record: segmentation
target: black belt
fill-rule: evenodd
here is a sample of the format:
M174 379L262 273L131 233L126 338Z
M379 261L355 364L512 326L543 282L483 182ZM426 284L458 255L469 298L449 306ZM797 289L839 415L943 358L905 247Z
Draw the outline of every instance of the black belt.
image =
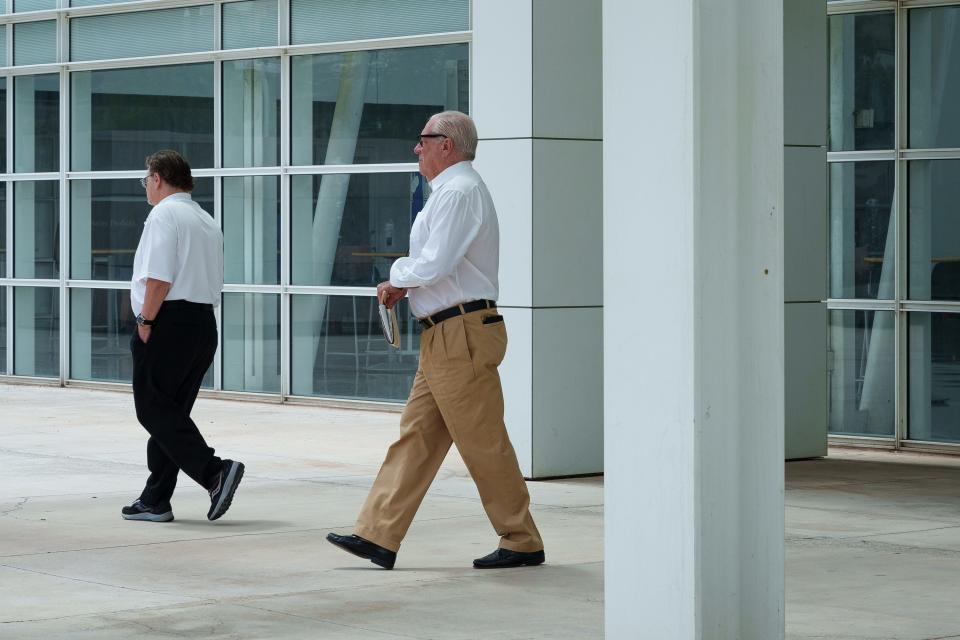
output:
M491 309L496 308L496 302L491 300L476 300L457 305L440 311L432 315L418 320L424 328L429 328L445 320L468 313L484 309Z
M170 310L207 311L213 311L213 304L197 303L181 299L176 300L164 300L161 306L161 310L166 309Z

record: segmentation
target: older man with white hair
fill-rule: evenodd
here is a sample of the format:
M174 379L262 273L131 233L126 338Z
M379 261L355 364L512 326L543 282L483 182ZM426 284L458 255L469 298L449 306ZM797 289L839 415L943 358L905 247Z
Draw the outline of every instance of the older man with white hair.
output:
M352 535L328 534L327 539L335 545L390 570L402 541L451 444L455 443L478 489L486 513L501 540L496 551L472 562L477 569L540 565L544 560L543 543L529 510L529 495L503 421L503 394L497 368L506 353L507 337L503 317L497 313L499 236L496 212L489 190L471 164L477 147L477 132L471 117L457 111L446 111L432 116L423 128L413 152L419 157L419 170L429 182L433 191L410 231L410 257L399 258L391 267L390 280L377 286L380 301L391 307L408 294L411 308L423 326L418 370L400 423L400 438L391 446L359 516Z

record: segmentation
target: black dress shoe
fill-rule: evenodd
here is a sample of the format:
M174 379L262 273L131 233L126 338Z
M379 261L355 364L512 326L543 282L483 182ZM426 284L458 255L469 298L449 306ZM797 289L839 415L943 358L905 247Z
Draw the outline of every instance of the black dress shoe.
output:
M473 560L473 564L474 568L483 569L516 567L523 566L533 566L542 564L545 560L545 555L543 550L535 552L517 552L503 548L499 548L487 556Z
M355 535L345 536L333 533L329 533L326 538L331 543L361 558L368 559L375 564L386 569L393 569L396 558L396 553Z

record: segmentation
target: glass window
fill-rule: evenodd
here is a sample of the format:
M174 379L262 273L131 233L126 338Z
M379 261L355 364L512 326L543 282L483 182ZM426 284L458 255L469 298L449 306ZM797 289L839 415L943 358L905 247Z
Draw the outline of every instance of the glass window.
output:
M56 0L14 0L14 12L21 12L57 9L57 4Z
M59 254L59 184L55 181L22 181L14 183L14 276L18 278L30 278L53 279L59 278L60 271Z
M7 217L6 212L6 193L7 183L0 181L0 278L7 277L7 245L6 222Z
M223 62L223 167L255 167L279 165L280 145L279 133L280 107L280 62L278 58L228 61Z
M427 184L419 174L397 173L393 174L333 174L321 176L291 175L291 283L299 285L328 286L373 286L388 278L391 262L409 252L409 233L414 215L422 210Z
M404 36L469 30L469 0L325 0L320 8L315 0L291 0L291 44L306 44Z
M418 364L420 324L411 316L407 300L398 303L397 313L402 340L400 349L394 349L385 342L380 331L376 297L296 295L291 298L291 393L302 396L326 396L391 401L401 401L407 398Z
M830 150L894 149L895 83L895 16L893 11L829 16L830 67Z
M214 42L213 15L213 5L198 6L73 18L70 22L70 60L77 61L161 55L212 50Z
M6 38L7 30L5 24L4 27L0 29L0 66L8 66L6 47ZM0 14L5 13L5 10L0 9Z
M130 303L130 294L128 290L90 289L70 289L71 332L70 347L70 377L74 379L130 383L132 379L132 360L130 348L130 340L136 326Z
M960 441L960 313L909 313L908 366L909 438L919 440L948 441Z
M886 311L834 310L829 313L828 394L828 424L830 433L841 434L877 436L893 436L895 419L894 330L894 313Z
M223 297L223 374L223 390L271 393L278 393L280 389L280 350L279 339L280 317L280 298L277 294L225 293Z
M57 63L57 53L56 20L51 20L14 24L14 64L19 65Z
M70 275L71 279L125 281L131 280L134 256L143 230L143 224L152 207L147 203L144 190L137 179L111 179L107 180L74 180L70 182L71 200L71 266ZM194 200L209 213L213 213L213 178L195 178Z
M0 287L0 374L7 374L7 287Z
M960 218L957 214L957 204L960 200L960 160L943 160L939 161L911 161L909 167L909 296L916 300L960 300Z
M214 145L213 67L211 63L197 64L79 72L72 73L72 118L71 143L72 169L76 171L121 170L143 169L145 157L160 149L170 148L179 151L194 168L213 167Z
M280 221L279 176L256 176L252 177L226 177L223 181L224 282L248 284L278 284L280 275L279 234Z
M59 76L55 74L32 76L19 76L15 78L14 151L16 172L48 172L57 171L59 166Z
M894 195L894 162L863 162L859 163L831 163L830 168L830 298L846 298L893 299L894 293L895 260L895 216L891 215Z
M957 81L960 76L960 6L914 9L909 12L910 53L909 58L909 141L912 148L960 147L960 123L955 115L960 109L960 85Z
M292 164L303 165L404 162L416 162L413 151L418 135L430 115L450 109L468 112L468 46L464 44L447 45L292 57Z
M43 377L59 377L59 288L16 287L15 291L14 310L15 325L14 362L14 375Z
M222 49L232 49L256 47L269 47L278 45L278 8L276 0L250 0L241 2L231 2L222 4Z

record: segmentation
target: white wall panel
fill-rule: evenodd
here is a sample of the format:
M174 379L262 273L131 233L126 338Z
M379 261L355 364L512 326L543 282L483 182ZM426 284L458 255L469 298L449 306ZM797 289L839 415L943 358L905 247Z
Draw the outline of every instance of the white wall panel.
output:
M500 232L500 301L503 305L532 307L532 271L533 267L532 248L532 141L528 140L489 140L480 142L474 166L482 176L490 191L497 209Z
M532 134L532 50L531 46L532 8L531 0L478 0L473 2L473 24L471 112L476 121L480 138L529 138Z
M512 308L498 307L504 317L508 336L508 346L506 356L499 370L504 393L506 426L517 455L522 473L526 477L533 477L532 452L533 426L532 422L533 382L532 359L533 347L533 319L532 310L525 308Z

